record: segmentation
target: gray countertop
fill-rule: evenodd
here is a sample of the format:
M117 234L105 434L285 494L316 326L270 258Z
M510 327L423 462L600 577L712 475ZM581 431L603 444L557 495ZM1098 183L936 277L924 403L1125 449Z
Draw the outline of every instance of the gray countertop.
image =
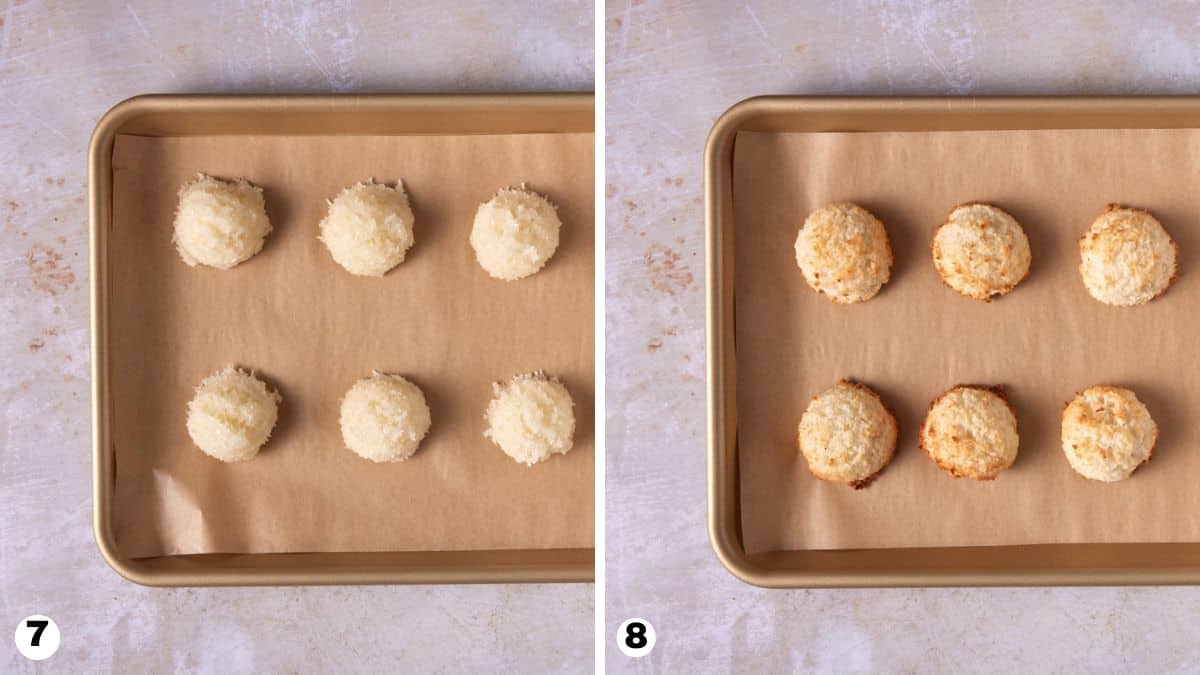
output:
M590 91L593 87L593 12L586 2L543 0L530 3L461 2L430 15L428 3L350 2L290 3L33 2L0 9L0 286L0 359L6 371L0 382L0 628L6 637L27 614L49 614L62 629L62 646L52 659L35 665L17 654L9 636L0 642L0 672L592 672L594 585L188 589L147 589L125 581L104 565L91 535L86 174L85 151L94 123L110 106L131 95L154 92L293 92ZM519 8L524 15L511 32L496 31Z
M1193 627L1200 616L1200 588L1117 588L767 591L743 584L723 569L710 549L705 527L702 149L709 127L724 110L745 97L762 94L1103 94L1196 93L1200 87L1200 7L1183 2L1078 2L1054 10L1046 2L833 2L661 3L615 0L607 5L607 602L606 633L613 636L621 620L638 615L653 622L658 641L652 654L634 662L621 654L609 639L608 672L1196 672L1200 656Z

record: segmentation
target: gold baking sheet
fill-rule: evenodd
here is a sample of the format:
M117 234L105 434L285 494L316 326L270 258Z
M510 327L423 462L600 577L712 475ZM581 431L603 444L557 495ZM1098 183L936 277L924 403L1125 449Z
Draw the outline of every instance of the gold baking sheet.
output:
M709 145L710 305L710 524L717 553L742 578L765 585L1153 582L1173 577L1150 572L1193 564L1200 526L1189 478L1200 462L1188 411L1200 408L1200 393L1186 377L1192 321L1186 308L1200 291L1187 269L1200 241L1194 234L1200 206L1185 182L1197 170L1192 151L1200 138L1173 103L1111 125L1094 103L1080 103L1078 118L1027 113L1053 106L1033 99L1025 112L1017 101L768 99L741 104L717 125ZM876 387L897 413L901 434L896 459L868 489L857 491L812 479L795 447L796 424L809 398L842 377L854 377ZM1078 280L1076 240L1109 201L1149 207L1180 243L1182 274L1167 296L1142 308L1113 309L1092 301ZM795 268L791 245L803 216L823 203L854 200L878 214L888 226L897 258L892 281L876 299L861 305L836 307L809 290ZM960 381L1005 384L1017 409L1022 441L1017 464L991 484L949 478L917 449L916 432L929 401ZM1010 295L985 305L945 289L928 259L928 238L953 205L968 200L991 200L1015 214L1028 231L1035 256L1031 276ZM1124 484L1107 485L1086 481L1072 473L1057 445L1059 411L1075 391L1094 383L1118 383L1134 388L1152 410L1162 433L1155 459ZM1153 542L1143 567L1130 567L1123 546Z
M299 583L582 580L591 578L592 520L593 235L591 97L566 95L513 97L150 97L123 104L98 127L92 150L94 233L94 329L97 346L97 536L105 555L124 575L146 583ZM169 242L175 190L196 171L249 178L264 187L274 228L261 254L228 272L183 266ZM382 279L354 278L335 264L314 236L327 199L345 185L366 178L404 181L416 214L416 243L405 262ZM285 396L275 435L256 461L221 465L192 448L181 421L195 382L229 362L255 369ZM578 423L574 451L531 469L514 464L481 436L491 382L538 367L562 377L575 399ZM524 181L559 204L565 232L558 252L541 274L510 284L492 280L476 265L467 239L474 208L498 187ZM344 449L337 426L337 406L346 388L373 368L405 374L423 387L433 411L433 427L415 457L401 464L375 466Z

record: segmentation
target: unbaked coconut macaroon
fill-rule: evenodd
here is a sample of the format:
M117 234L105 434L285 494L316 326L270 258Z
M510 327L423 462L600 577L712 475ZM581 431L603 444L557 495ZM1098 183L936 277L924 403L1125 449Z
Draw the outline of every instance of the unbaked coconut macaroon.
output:
M201 382L188 406L186 426L189 435L195 445L206 454L223 462L234 462L248 460L256 456L268 439L277 419L280 396L252 374L230 366L208 377Z
M935 232L931 245L931 252L936 269L946 285L963 295L985 302L1008 293L1029 274L1031 263L1031 251L1027 235L1015 218L998 207L986 203L970 202L952 209L945 222Z
M340 412L340 427L345 445L358 456L378 463L404 461L413 455L431 426L431 413L421 389L408 380L398 375L375 372L372 376L358 381L348 390L342 402Z
M977 480L991 480L1014 463L1018 452L1019 440L1015 414L1001 387L959 385L945 392L932 403L920 431L920 446L939 467L956 477L968 477Z
M864 488L890 462L895 452L898 428L895 418L871 388L848 380L843 380L812 398L801 419L798 434L798 444L811 473L819 479L847 484L856 489Z
M402 184L398 181L395 187L367 181L346 188L329 202L328 213L319 225L320 233L319 238L325 245L336 262L353 275L380 277L404 261L407 252L414 243L414 216Z
M1085 478L1106 482L1114 482L1126 479L1139 467L1150 459L1158 436L1158 429L1148 410L1131 390L1110 386L1093 386L1078 394L1065 408L1062 415L1062 448L1072 468Z
M266 212L262 189L241 178L229 181L198 173L196 178L184 185L179 192L174 222L173 241L181 258L189 267L199 264L221 269L230 269L259 252L272 228Z
M821 208L810 214L799 231L794 247L797 263L806 281L811 288L836 303L846 304L863 302L875 296L889 279L893 256L886 230L882 222L867 210L853 203L835 203Z
M491 277L509 281L523 278L539 272L558 248L561 223L554 206L546 197L527 190L523 184L518 188L503 188L477 209L470 237L470 242L479 263Z
M1177 271L1177 246L1158 220L1145 210L1110 204L1079 241L1081 258L1080 273L1084 284L1091 296L1102 303L1118 306L1131 306L1145 303L1165 293L1175 278Z
M569 392L561 382L539 372L518 375L506 383L493 385L494 396L484 413L487 424L485 436L495 443L503 452L516 461L530 466L547 459L554 454L564 454L572 448L575 425L574 404Z

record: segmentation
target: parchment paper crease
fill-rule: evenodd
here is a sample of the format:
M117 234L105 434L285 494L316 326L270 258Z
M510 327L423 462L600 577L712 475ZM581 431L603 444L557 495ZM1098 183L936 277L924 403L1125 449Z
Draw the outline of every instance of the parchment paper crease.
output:
M504 136L118 137L114 152L114 207L111 243L113 436L116 454L114 521L118 547L131 558L172 554L540 548L585 548L593 546L593 137L590 133ZM197 172L245 177L263 186L274 230L260 254L230 271L186 267L171 244L173 210L178 187ZM403 178L416 216L416 242L404 263L381 279L354 277L337 266L316 236L328 199L345 186L370 177L389 183ZM192 446L184 425L186 404L200 379L231 362L256 371L283 394L281 416L271 441L253 462L221 465ZM576 402L577 427L574 451L532 468L515 464L482 436L492 381L539 368L562 377ZM564 225L560 247L544 271L510 284L492 279L476 264L468 240L474 209L500 187L523 182L557 202ZM422 386L432 410L432 429L415 456L404 463L377 465L352 455L341 443L337 411L346 388L375 369L403 374Z
M748 554L773 550L1126 542L1200 542L1200 388L1194 367L1200 326L1200 276L1192 273L1200 257L1200 133L1194 130L1063 130L1049 131L738 134L734 157L738 441L744 542ZM797 424L809 398L845 376L874 386L897 414L901 433L895 460L869 488L859 491L813 479L796 447ZM1165 296L1143 307L1111 308L1090 299L1079 278L1077 240L1109 201L1144 207L1156 214L1180 246L1180 277ZM891 281L877 297L861 305L836 306L807 288L795 264L793 242L806 215L823 204L851 200L873 211L888 227L896 258ZM957 383L1004 384L1017 410L1021 443L1017 462L992 483L952 478L936 467L917 446L917 431L931 400ZM930 260L929 238L953 206L971 200L994 201L1024 224L1034 253L1031 275L1009 295L984 305L943 286ZM1061 408L1079 390L1100 382L1129 386L1143 399L1161 429L1154 459L1122 484L1085 481L1071 470L1059 446Z

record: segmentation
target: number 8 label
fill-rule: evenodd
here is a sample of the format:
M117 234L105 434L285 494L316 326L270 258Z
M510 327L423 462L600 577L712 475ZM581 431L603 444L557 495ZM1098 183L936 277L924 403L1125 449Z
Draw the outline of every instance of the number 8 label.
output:
M653 650L656 640L656 635L653 627L646 619L636 618L626 619L617 629L617 644L621 652L627 656L634 658L639 658L647 655Z

